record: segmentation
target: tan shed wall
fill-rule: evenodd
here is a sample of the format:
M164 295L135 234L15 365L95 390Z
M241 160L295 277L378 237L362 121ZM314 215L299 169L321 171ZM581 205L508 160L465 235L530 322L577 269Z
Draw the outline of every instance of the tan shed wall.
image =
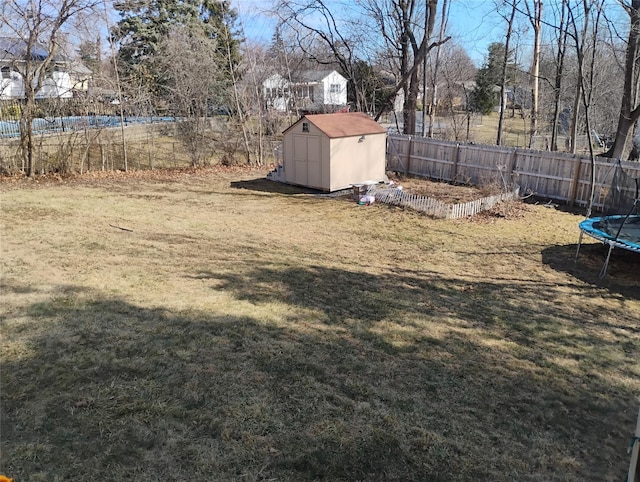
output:
M359 143L359 137L353 137L330 139L330 169L331 177L329 190L333 191L347 188L354 184L362 183L368 181L380 181L384 179L386 163L386 133L366 135L363 141Z
M283 141L284 149L283 158L285 178L285 182L293 184L301 185L323 190L329 190L329 165L327 159L329 151L324 148L328 137L314 125L309 122L309 132L302 132L302 121L299 124L285 134ZM303 161L305 149L308 161Z

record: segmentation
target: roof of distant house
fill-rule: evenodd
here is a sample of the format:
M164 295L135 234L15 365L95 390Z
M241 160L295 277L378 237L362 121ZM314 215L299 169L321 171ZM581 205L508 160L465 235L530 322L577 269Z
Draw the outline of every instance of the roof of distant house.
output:
M314 82L321 81L336 70L330 69L332 70L323 70L313 71L311 70L302 72L300 76L301 78L300 80L304 82Z
M281 81L285 84L299 84L306 83L311 84L320 82L334 72L341 75L334 70L308 70L310 71L292 72L290 78L288 79L277 73L271 75L265 80L276 81Z
M305 118L330 138L338 138L365 135L386 133L386 129L381 126L374 120L364 113L358 112L353 113L313 114L306 115L287 129L285 133L295 125Z
M27 52L27 42L20 38L0 37L0 60L24 60ZM49 55L48 51L41 44L37 44L31 47L31 59L37 61L44 61ZM64 60L59 56L55 56L54 60L59 61Z
M90 69L88 67L81 63L76 61L73 61L68 64L68 71L73 74L80 75L90 75L94 72Z

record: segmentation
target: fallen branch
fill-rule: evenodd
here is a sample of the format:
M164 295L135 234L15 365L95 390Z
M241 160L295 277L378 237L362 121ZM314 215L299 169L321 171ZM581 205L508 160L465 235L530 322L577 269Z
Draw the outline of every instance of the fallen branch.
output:
M128 228L122 227L115 225L109 224L109 226L115 228L125 231L129 232L133 232L133 230Z

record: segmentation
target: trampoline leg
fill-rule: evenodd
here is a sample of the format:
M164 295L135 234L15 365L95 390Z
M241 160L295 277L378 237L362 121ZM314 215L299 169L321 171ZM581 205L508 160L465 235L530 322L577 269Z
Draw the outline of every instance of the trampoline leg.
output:
M605 261L600 272L599 277L602 280L605 276L607 271L608 265L612 250L613 250L613 245L610 244L609 247L608 253Z
M576 252L574 259L574 263L577 263L577 261L580 249L583 236L583 232L581 230L579 237L578 244Z

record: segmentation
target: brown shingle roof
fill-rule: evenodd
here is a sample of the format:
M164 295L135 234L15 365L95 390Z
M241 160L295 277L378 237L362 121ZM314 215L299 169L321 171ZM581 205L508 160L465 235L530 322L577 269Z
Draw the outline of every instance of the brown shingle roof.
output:
M329 137L334 138L346 137L369 134L386 133L385 129L364 113L357 112L355 113L343 113L325 114L309 115L305 116L308 120Z
M295 125L305 119L314 125L330 138L337 138L373 134L386 133L385 129L364 113L357 112L355 113L344 113L322 114L307 115L294 124Z

